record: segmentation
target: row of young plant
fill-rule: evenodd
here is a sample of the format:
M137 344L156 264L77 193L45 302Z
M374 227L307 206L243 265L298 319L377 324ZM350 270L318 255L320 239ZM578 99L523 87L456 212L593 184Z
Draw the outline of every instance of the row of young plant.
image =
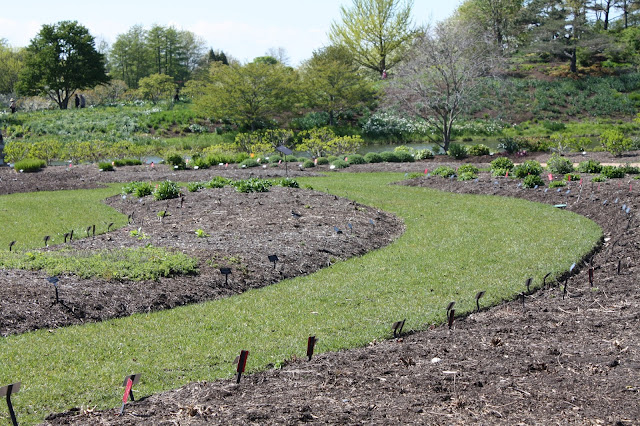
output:
M581 181L581 173L593 174L591 182L603 182L609 179L623 178L627 175L634 175L634 179L640 179L640 168L628 165L617 166L603 165L594 160L587 160L579 163L576 169L570 160L554 153L547 162L546 170L538 161L528 160L521 164L515 165L512 160L506 157L499 157L491 162L489 171L493 177L507 177L523 179L522 186L526 188L532 188L545 186L545 180L540 176L545 170L553 177L561 176L561 180L549 180L549 188L566 186L568 181ZM467 181L477 179L480 169L471 164L463 164L457 170L448 166L440 166L433 171L432 175L450 179L457 177L457 181Z

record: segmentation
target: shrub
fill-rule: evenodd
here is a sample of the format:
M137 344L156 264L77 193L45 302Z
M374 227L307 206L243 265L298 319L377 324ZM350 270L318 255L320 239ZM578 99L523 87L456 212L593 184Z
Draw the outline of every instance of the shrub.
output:
M554 174L560 174L562 175L573 172L574 169L573 164L570 160L559 155L557 153L553 153L547 162L547 168Z
M380 155L382 159L382 161L387 162L400 162L400 159L397 153L389 151L385 151L380 153Z
M278 185L282 186L283 187L295 188L299 188L299 184L298 183L295 179L288 178L284 178L278 181Z
M632 140L624 136L624 135L620 130L616 129L610 129L603 132L600 136L600 142L605 150L615 156L619 156L623 153L631 148L632 144Z
M303 167L306 168L310 168L315 167L315 164L313 160L308 159L303 162Z
M112 163L108 162L102 162L98 163L98 168L102 171L114 171L114 167Z
M328 165L330 162L328 158L326 157L319 157L318 156L316 165Z
M472 180L477 178L477 174L470 172L461 172L463 173L459 173L457 181L467 181Z
M423 149L421 150L417 150L415 153L414 158L417 160L433 159L434 155L432 151L428 149Z
M523 187L528 188L533 188L537 186L544 186L544 182L542 178L538 175L530 174L532 175L527 175L523 180Z
M114 165L117 167L129 166L142 165L142 161L138 159L116 159L118 160L114 160Z
M540 175L543 169L539 162L533 160L529 160L519 165L514 167L513 172L516 177L520 178L524 178L529 175Z
M602 168L601 164L597 161L593 160L588 160L586 161L580 162L578 166L578 171L582 173L600 173L600 172Z
M378 163L383 162L382 156L380 154L372 152L368 152L370 153L365 154L364 158L367 163Z
M563 180L568 181L579 181L581 178L580 174L576 173L566 173L564 176Z
M467 157L467 150L465 146L463 145L453 143L449 145L449 149L446 153L451 157L455 159L462 159Z
M477 174L480 170L475 166L471 164L464 164L458 167L458 174L467 173Z
M469 146L467 150L469 155L474 156L490 155L490 151L489 147L483 144L479 144L475 145Z
M397 151L399 152L395 152L395 154L400 162L414 162L415 158L407 151Z
M283 161L283 157L282 157L279 155L272 155L274 156L270 156L268 161L271 163L277 163L281 161Z
M620 166L619 167L619 168L624 170L625 174L640 174L640 168L633 166L627 163L627 164Z
M622 167L608 166L603 166L601 170L601 175L609 179L620 178L624 178L625 174L624 168Z
M566 182L564 181L551 181L549 184L549 188L565 187L566 186Z
M212 178L209 182L205 183L205 187L210 188L222 188L228 185L232 184L232 180L219 176L215 176L217 177Z
M152 194L153 188L151 184L147 182L139 182L135 181L137 182L132 182L127 184L123 186L123 193L128 194L133 194L139 198Z
M336 169L341 169L349 167L349 164L343 160L339 159L335 160L330 164Z
M244 160L240 163L238 165L239 168L247 168L258 167L260 164L257 160L250 158Z
M164 200L176 198L179 196L180 192L178 185L176 183L169 180L167 180L158 184L153 194L156 200Z
M507 138L501 138L497 140L501 143L498 144L498 148L504 149L508 154L512 154L517 152L519 150L520 146L518 141L514 138L509 137Z
M253 192L268 192L272 184L269 180L255 178L251 178L246 180L241 180L233 182L232 184L238 192L246 193Z
M210 167L211 165L212 164L207 161L207 158L197 157L198 158L194 158L193 163L194 168L196 167L199 169L206 169Z
M491 171L491 175L494 177L505 177L510 170L505 168L501 168L497 167L499 168L492 168Z
M500 157L490 162L492 172L495 169L502 169L509 170L513 169L514 165L514 163L509 158L505 157Z
M594 182L604 182L608 179L605 176L601 175L596 175L598 176L594 176L591 181Z
M347 161L350 165L359 164L365 164L366 162L365 158L362 155L358 154L353 154L348 156L348 161Z
M46 163L44 160L36 159L25 159L19 161L14 164L14 170L23 172L28 173L39 172L42 168L46 167Z
M439 166L431 173L436 176L440 176L444 178L448 178L456 175L456 171L452 168L447 166Z
M165 159L165 162L172 166L173 166L173 168L178 170L182 170L186 169L186 163L182 156L181 155L176 153L171 153L173 154L169 154Z
M201 189L205 187L205 183L199 182L191 182L187 183L187 188L189 192L196 192L200 189Z
M329 164L339 159L339 157L332 155L327 157Z

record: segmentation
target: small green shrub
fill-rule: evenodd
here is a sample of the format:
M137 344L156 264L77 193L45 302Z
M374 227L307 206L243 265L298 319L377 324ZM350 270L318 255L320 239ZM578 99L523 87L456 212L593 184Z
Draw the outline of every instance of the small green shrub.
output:
M114 167L112 163L108 162L99 162L98 164L98 168L102 171L114 171Z
M329 162L329 164L341 158L338 157L336 156L331 155L333 156L328 156L327 158Z
M471 164L464 164L458 167L458 174L467 173L477 174L480 170L475 166Z
M331 163L331 166L336 169L341 169L349 167L349 164L343 160L339 159L335 160Z
M505 177L510 170L505 168L492 168L491 171L491 175L494 177Z
M581 175L577 173L566 173L564 176L563 180L566 181L578 181L581 179Z
M455 159L463 159L467 157L467 150L465 146L463 145L453 143L449 145L449 149L446 153L451 157Z
M591 174L599 173L602 169L600 162L593 160L588 160L586 161L580 162L578 166L578 171L582 173L593 173Z
M118 160L114 160L114 164L116 167L133 166L138 165L142 165L142 161L138 159L116 159Z
M628 163L626 164L618 167L623 170L624 170L625 174L636 175L636 174L640 174L640 168L638 167L632 166Z
M414 158L417 160L421 160L430 159L434 158L434 155L432 151L428 149L421 149L423 150L419 150L415 151Z
M573 172L574 169L573 164L570 160L557 154L558 153L553 153L547 162L547 168L554 174L558 174L562 175Z
M169 154L165 159L165 162L170 165L175 169L179 170L183 170L186 169L186 163L184 159L181 155L176 153L171 153L173 154Z
M398 153L389 151L385 151L380 153L380 155L382 158L383 162L400 162L400 158L398 155Z
M475 145L469 146L467 150L469 155L474 156L490 155L490 148L487 146L483 144L479 144Z
M261 164L256 160L251 158L248 158L239 163L238 166L240 168L250 168L257 167Z
M491 170L495 169L499 169L512 170L514 166L514 164L512 160L506 157L499 157L489 163L491 164Z
M367 162L363 156L359 154L352 154L348 156L348 160L347 162L351 165L364 164L368 163Z
M538 161L532 160L528 160L523 163L513 168L513 173L516 177L520 178L524 178L529 175L539 175L543 171L542 167Z
M42 168L46 167L46 161L38 159L26 159L18 161L14 165L14 170L19 172L32 173L41 171Z
M544 182L542 178L538 175L530 174L532 175L528 175L524 178L522 183L524 188L533 188L537 186L544 186Z
M431 173L436 176L440 176L444 178L448 178L456 175L456 171L452 168L447 166L439 166Z
M205 183L199 182L190 182L188 183L187 184L187 188L189 192L196 192L201 189L205 187Z
M625 174L624 168L622 167L608 166L603 166L601 171L601 175L604 176L609 179L620 178L624 178Z
M167 180L158 184L153 194L156 200L164 200L176 198L179 196L180 192L178 185L176 183L169 180Z
M302 165L303 165L304 168L311 168L315 167L315 164L313 160L308 159L304 161Z
M463 173L459 173L457 180L460 181L467 181L472 180L477 178L477 174L476 174L472 172L461 172Z
M625 137L621 130L615 129L610 129L603 132L600 136L600 142L604 149L610 153L615 156L619 156L632 147L632 142L631 138Z
M404 151L398 151L400 152L395 152L395 153L398 158L400 162L415 162L415 158L414 157L410 152Z
M132 194L139 198L152 194L153 188L151 184L147 182L140 182L134 181L136 182L131 182L123 186L122 190L124 194Z
M196 229L195 231L195 235L199 238L206 238L210 236L210 235L205 232L204 230L200 229Z
M506 138L501 138L497 140L501 143L498 144L498 148L502 149L509 154L517 153L520 148L519 142L514 138L508 137Z
M564 181L551 181L549 184L549 188L565 187L567 183Z
M207 161L207 158L197 157L198 158L194 158L193 163L194 168L202 169L206 169L210 167L211 165L212 164Z
M379 163L384 161L381 155L377 153L372 152L368 152L364 157L368 164L369 163Z
M607 181L607 178L605 176L601 175L596 175L598 176L594 176L591 181L594 182L603 182Z
M219 176L215 176L217 177L213 177L210 181L205 183L205 187L208 188L222 188L228 185L231 185L233 181L230 179Z
M284 187L295 188L299 188L299 183L294 179L288 178L284 178L277 181L277 185Z
M244 193L257 192L268 192L270 187L272 186L272 182L264 179L251 178L246 180L241 180L233 182L232 184L236 189L236 191Z
M318 157L316 163L318 165L327 165L331 163L327 157Z

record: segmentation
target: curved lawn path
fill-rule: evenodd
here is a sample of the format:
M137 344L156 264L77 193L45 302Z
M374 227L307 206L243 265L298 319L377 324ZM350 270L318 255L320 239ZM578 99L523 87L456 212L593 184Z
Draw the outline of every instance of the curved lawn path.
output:
M323 352L364 345L373 340L390 337L390 323L407 318L405 329L424 329L428 324L444 321L447 302L455 300L457 314L476 308L473 297L478 290L486 290L482 305L494 304L523 290L525 278L532 275L537 286L546 272L561 273L592 249L602 233L595 223L573 213L517 199L443 193L425 188L388 185L402 178L401 174L358 174L342 173L323 178L300 179L301 183L397 214L406 222L406 233L388 247L334 265L309 276L289 280L230 298L148 314L49 331L45 330L3 338L0 342L1 357L0 386L21 380L24 388L12 399L22 425L42 420L47 414L75 407L114 407L120 403L123 376L132 373L142 373L142 381L136 388L136 395L141 396L177 387L191 381L230 377L234 372L233 360L243 348L249 350L248 371L279 364L293 356L304 356L307 336L315 335L320 339L316 351ZM345 224L336 224L347 232Z

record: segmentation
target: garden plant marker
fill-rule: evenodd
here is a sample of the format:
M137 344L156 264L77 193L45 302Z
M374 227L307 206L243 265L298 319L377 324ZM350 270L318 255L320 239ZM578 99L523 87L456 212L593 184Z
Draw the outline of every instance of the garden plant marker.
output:
M475 295L476 307L476 312L479 312L480 307L479 302L480 298L484 297L485 291L480 291Z
M244 350L242 350L239 357L238 356L237 367L237 379L236 383L239 384L240 382L241 377L242 373L244 373L249 352L250 351Z
M311 336L308 338L307 347L307 356L309 361L311 361L314 352L315 344L316 344L318 340L315 336Z
M400 321L394 322L392 326L393 333L393 337L395 338L399 336L401 333L406 320L405 318L404 320Z
M54 276L50 276L52 277L47 278L47 281L52 284L54 285L55 291L55 302L52 304L55 304L60 303L59 299L58 284L59 280L58 277Z
M273 263L273 268L275 271L276 267L276 264L278 261L279 260L277 255L273 254L275 255L270 255L268 256L268 260Z
M126 403L130 397L132 401L135 401L133 393L133 386L137 385L140 379L141 374L134 374L132 375L126 376L124 380L123 385L125 389L122 400L123 403L119 414L123 416Z
M451 329L454 321L455 315L455 309L452 309L448 311L448 328Z
M10 416L13 426L18 426L17 419L10 399L11 395L19 392L21 386L21 382L17 382L0 388L0 397L5 396Z
M230 275L232 273L231 268L220 268L220 272L225 276L225 285L228 284L228 275Z
M13 242L12 240L9 244L9 249L10 253L12 251L12 247L15 245L16 241L14 240Z

